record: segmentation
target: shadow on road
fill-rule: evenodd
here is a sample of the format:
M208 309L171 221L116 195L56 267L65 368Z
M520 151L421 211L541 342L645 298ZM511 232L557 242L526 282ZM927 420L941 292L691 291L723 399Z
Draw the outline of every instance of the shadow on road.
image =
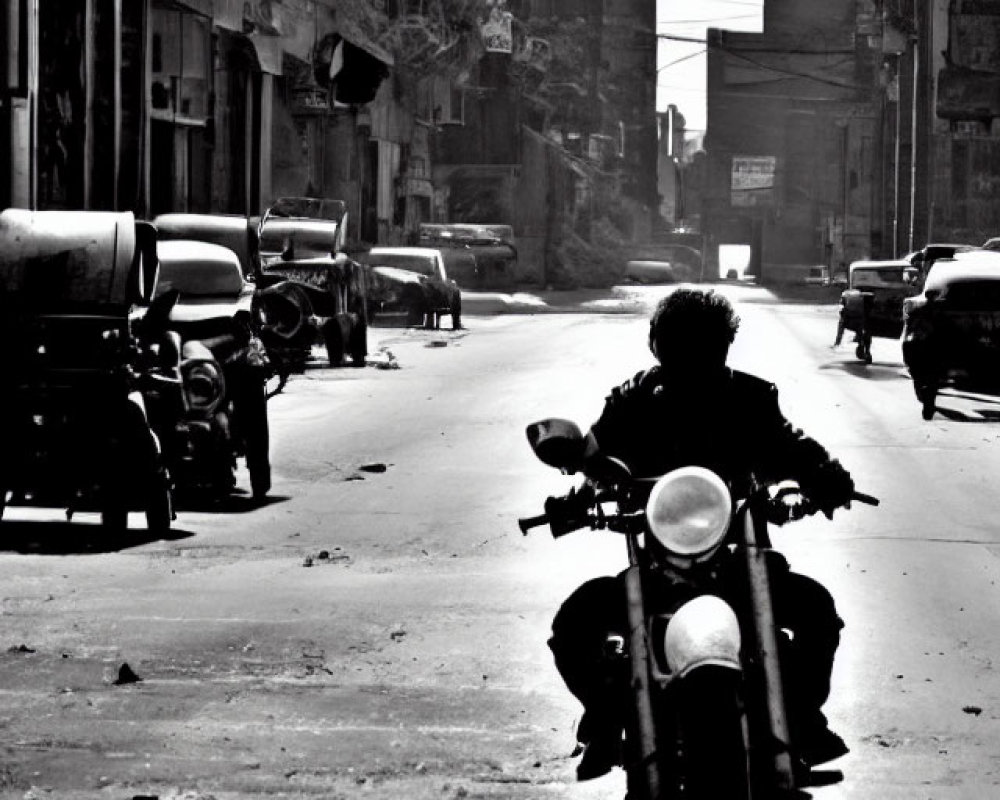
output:
M186 497L181 496L176 499L176 509L181 512L185 511L211 513L246 513L290 500L290 496L278 495L269 495L264 498L255 498L241 490L236 493L222 498L190 496Z
M99 523L90 523L55 521L31 521L7 520L0 523L0 552L9 552L29 555L76 555L118 552L157 541L177 541L193 537L194 533L181 529L173 529L165 536L151 535L145 528L131 527L125 536L116 537L109 535Z
M981 395L967 394L957 391L947 391L946 393L942 393L941 397L947 397L965 399L983 403L990 403L1000 405L1000 397L988 397Z
M896 362L875 362L867 365L858 361L831 361L819 366L823 370L839 370L856 377L871 380L891 380L910 379L903 364Z
M943 417L952 421L967 423L993 423L1000 422L1000 410L992 408L984 408L974 409L975 414L969 414L956 409L944 408L938 405L935 410L939 414Z

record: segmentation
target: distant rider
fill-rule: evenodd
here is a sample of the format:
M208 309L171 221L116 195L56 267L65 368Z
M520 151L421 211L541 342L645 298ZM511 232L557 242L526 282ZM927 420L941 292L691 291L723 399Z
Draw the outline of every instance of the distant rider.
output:
M747 496L755 481L765 484L796 480L805 496L828 516L851 499L854 484L849 474L821 445L791 425L780 410L775 385L725 365L740 322L727 298L710 291L679 289L660 301L650 320L649 347L659 363L611 391L602 414L588 433L588 452L616 457L626 463L635 477L657 477L681 466L696 465L713 470L726 481L735 500ZM608 634L627 634L623 577L596 578L580 586L563 604L553 622L550 644L557 667L570 690L585 705L577 736L586 747L576 773L581 781L604 774L619 762L627 692L606 657ZM842 739L829 729L820 708L829 695L832 666L843 623L827 590L815 580L792 572L783 558L774 553L772 584L777 625L795 635L784 657L790 721L801 759L808 765L822 764L849 751Z

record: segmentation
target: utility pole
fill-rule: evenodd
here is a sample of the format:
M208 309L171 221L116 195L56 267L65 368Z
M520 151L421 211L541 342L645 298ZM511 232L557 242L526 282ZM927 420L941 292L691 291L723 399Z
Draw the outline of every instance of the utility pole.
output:
M917 146L918 114L919 58L919 26L917 4L914 2L914 24L917 31L911 39L912 69L911 114L910 183L908 248L908 252L914 252L914 232L916 211L917 173L918 151Z

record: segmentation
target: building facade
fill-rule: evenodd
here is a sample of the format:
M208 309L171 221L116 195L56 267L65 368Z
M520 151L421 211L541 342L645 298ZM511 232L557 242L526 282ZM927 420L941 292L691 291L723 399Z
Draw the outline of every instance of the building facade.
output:
M865 0L768 0L764 7L764 29L761 34L708 31L706 174L701 212L709 275L717 267L720 244L751 244L750 272L765 280L792 277L820 264L836 271L854 259L868 256L881 231L876 175L880 131L875 87L880 46L876 35L880 24L874 4Z

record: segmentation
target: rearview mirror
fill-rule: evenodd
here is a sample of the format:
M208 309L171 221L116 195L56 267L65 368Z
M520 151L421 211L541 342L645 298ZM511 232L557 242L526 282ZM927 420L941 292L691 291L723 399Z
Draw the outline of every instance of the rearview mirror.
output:
M526 434L530 445L536 456L545 464L570 473L578 470L582 466L586 443L584 436L579 427L570 420L552 418L533 423L527 427Z

